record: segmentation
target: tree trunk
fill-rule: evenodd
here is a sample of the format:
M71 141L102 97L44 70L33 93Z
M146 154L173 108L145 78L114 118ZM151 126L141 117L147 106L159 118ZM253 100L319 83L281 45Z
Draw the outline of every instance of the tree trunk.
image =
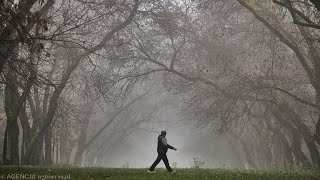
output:
M61 145L60 148L60 152L61 156L59 157L61 157L60 162L63 164L68 164L69 162L69 154L68 139L68 135L67 131L68 133L67 124L65 123L63 123L61 127L60 144Z
M45 134L45 164L48 165L53 163L52 156L52 134L52 124L47 130L47 131ZM48 108L48 104L50 93L50 86L48 85L46 85L44 94L43 98L41 118L42 116L42 121L46 120ZM52 81L53 74L57 68L56 63L58 61L54 61L54 63L47 77L49 81Z
M75 165L79 165L80 167L82 160L82 156L85 149L85 146L87 139L86 135L89 122L89 120L88 118L84 118L81 123L80 134L80 136L78 142L78 146L73 163Z
M50 126L47 130L47 131L45 135L45 158L44 162L45 160L44 164L48 165L52 164L52 153L51 155L52 149L52 129Z
M256 168L257 166L253 158L253 155L249 149L246 142L243 139L239 138L241 144L243 148L247 162L249 166L249 168Z
M304 139L308 149L313 163L319 167L320 167L320 155L315 141L310 131L307 126L303 123L303 121L297 113L286 103L281 103L283 104L279 107L282 112L286 112L288 116L297 128L302 135Z
M273 143L275 144L273 150L274 148L274 154L276 154L275 156L278 154L284 154L283 167L284 168L286 169L287 168L287 164L292 165L293 163L293 159L292 150L290 147L290 145L287 138L286 137L280 130L273 127L270 119L266 119L266 123L269 131L274 133L275 134L274 139L275 140L279 141L279 143ZM282 119L280 119L280 123L283 127L288 128L282 124L286 123L285 122L284 123ZM279 122L279 119L278 115L277 114L275 117ZM278 157L274 157L277 159L279 160L280 158ZM281 147L281 151L279 148L276 147ZM279 150L278 152L276 151Z
M236 168L245 169L245 165L243 163L243 159L240 152L238 147L239 147L240 144L232 138L231 140L232 140L230 144L231 144L231 150L236 157L238 164L239 162L240 167L238 167Z
M320 113L319 111L318 118L318 119L316 123L316 132L314 136L313 136L316 142L320 145ZM320 87L320 82L318 82L318 85L319 87L316 88L319 88L319 89L316 90L317 94L316 96L317 100L316 101L318 106L320 107ZM320 80L320 71L319 69L318 71L317 76L319 76L319 80ZM320 67L318 68L320 69Z
M274 151L275 157L276 155L275 160L278 160L279 164L280 162L281 164L284 169L287 169L287 165L289 165L289 166L294 164L293 159L293 153L287 138L286 139L285 135L278 130L274 128L269 127L269 131L270 129L275 135L274 139L278 142L276 143L275 144ZM281 155L285 156L281 158L280 155ZM282 158L282 163L279 161L281 161Z
M272 165L274 158L272 152L272 147L271 149L272 145L271 142L272 142L270 139L270 143L269 141L267 145L266 143L265 152L265 168L271 168L272 166Z
M290 121L288 121L284 118L283 118L281 114L275 110L271 110L271 112L278 121L280 123L285 127L291 132L293 138L292 139L291 151L292 151L296 159L304 165L310 166L310 163L307 158L304 154L301 149L301 134L299 130L293 127Z
M7 133L8 134L7 132L7 128L5 129L4 138L3 150L2 157L2 165L5 165L10 164L9 159L10 157L8 155L8 151L7 153L8 149L7 135L8 137Z
M19 116L19 117L21 124L23 132L23 136L21 150L21 163L22 165L25 164L25 158L26 160L25 154L25 150L26 146L30 141L30 126L26 112L26 107L24 106L21 110Z
M34 87L34 98L31 97L33 96L28 96L28 100L30 108L33 121L33 124L31 129L32 135L33 136L39 131L43 123L42 116L42 111L40 105L40 101L38 89L37 87ZM32 147L32 153L28 153L28 146L30 146L31 140L31 138L28 143L26 147L25 156L26 156L25 161L26 164L34 165L45 164L43 147L44 143L44 137L41 137Z
M4 141L5 143L3 147L3 163L6 164L15 165L19 165L19 129L17 119L17 113L18 97L17 99L18 88L16 84L16 77L13 72L10 71L8 74L8 79L10 84L5 86L5 109L7 120L7 125L5 131L5 137Z

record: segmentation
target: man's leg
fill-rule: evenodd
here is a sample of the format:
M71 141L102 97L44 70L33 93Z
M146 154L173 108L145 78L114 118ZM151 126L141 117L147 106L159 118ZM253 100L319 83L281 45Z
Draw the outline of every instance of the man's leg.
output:
M158 156L154 163L152 165L149 169L149 171L154 171L155 168L161 160L161 156L159 153Z
M172 172L172 170L169 164L169 162L166 154L165 153L162 157L162 159L165 165L167 170L169 171L167 172Z

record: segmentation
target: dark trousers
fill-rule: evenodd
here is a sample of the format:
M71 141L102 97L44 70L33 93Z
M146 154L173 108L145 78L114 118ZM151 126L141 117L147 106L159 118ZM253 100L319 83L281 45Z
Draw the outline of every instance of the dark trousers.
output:
M167 170L170 172L172 171L171 166L170 168L169 163L166 153L158 153L158 157L157 158L150 168L149 167L149 171L154 171L155 167L158 165L161 160L163 161L165 165Z

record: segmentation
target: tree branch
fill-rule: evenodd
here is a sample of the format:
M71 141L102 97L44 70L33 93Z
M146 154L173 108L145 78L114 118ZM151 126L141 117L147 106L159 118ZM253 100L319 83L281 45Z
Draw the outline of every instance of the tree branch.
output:
M140 2L139 0L135 0L135 2L134 6L127 19L126 20L109 31L105 36L100 42L99 44L95 46L81 54L75 57L70 65L67 69L62 76L60 83L56 88L52 95L50 99L47 116L39 132L33 137L28 145L26 152L26 154L30 156L32 152L32 148L36 143L39 139L41 137L44 135L48 127L52 124L55 113L58 106L58 101L59 97L68 81L71 75L76 68L80 61L80 60L89 55L99 50L112 38L114 34L129 25L133 18L136 13L139 6Z
M307 74L309 78L312 85L315 86L317 82L316 83L314 68L312 67L312 63L308 61L308 59L301 49L299 47L297 42L295 42L295 38L291 35L291 33L282 28L281 27L280 23L275 16L272 20L268 20L265 16L264 13L268 13L268 16L273 16L268 12L259 12L251 6L244 0L237 0L239 3L247 9L262 23L272 32L276 34L280 39L280 41L281 41L294 51L297 57Z

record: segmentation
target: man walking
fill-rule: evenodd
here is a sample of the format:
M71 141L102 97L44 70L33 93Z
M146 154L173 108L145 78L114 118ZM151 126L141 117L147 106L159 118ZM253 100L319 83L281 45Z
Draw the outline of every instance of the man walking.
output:
M173 171L169 165L169 162L166 154L168 149L172 149L176 151L177 149L173 147L167 143L167 139L165 138L166 134L166 131L162 131L160 135L158 137L158 143L157 148L158 156L154 163L152 165L149 169L148 172L154 172L155 167L156 167L161 160L163 160L164 163L168 172L172 172Z

